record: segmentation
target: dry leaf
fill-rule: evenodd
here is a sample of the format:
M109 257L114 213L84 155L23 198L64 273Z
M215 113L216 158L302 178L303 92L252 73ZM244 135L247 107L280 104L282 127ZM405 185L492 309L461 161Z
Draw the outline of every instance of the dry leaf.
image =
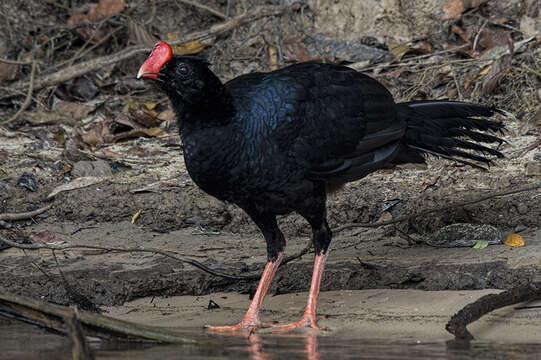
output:
M468 9L478 7L488 0L450 0L443 6L443 12L442 19L444 20L451 19L455 19L459 18L462 13Z
M1 62L0 63L0 81L2 80L6 80L10 81L15 79L18 73L19 65L15 64L9 64Z
M164 130L158 127L154 127L147 129L139 128L133 129L129 131L120 133L115 135L109 135L104 139L109 143L113 143L119 140L127 138L137 137L144 136L153 137L157 137L164 134Z
M131 222L131 224L134 224L136 220L140 215L142 213L143 209L141 209L137 211L133 216Z
M174 55L191 55L196 54L200 52L206 48L214 45L212 40L203 41L199 40L192 40L194 41L189 41L179 45L173 45L172 47ZM168 33L167 36L168 40L176 40L180 38L180 35L177 33Z
M176 119L176 115L174 111L170 109L167 109L158 114L157 118L162 121L171 122L175 120Z
M497 87L499 83L508 72L509 72L511 64L511 55L505 55L499 59L494 62L485 77L483 82L482 91L483 94L489 94L493 92Z
M136 108L132 108L129 110L129 114L133 120L141 126L149 128L158 126L161 121L157 117L158 113L156 111L148 109L144 104Z
M108 122L103 121L98 123L88 131L82 135L81 133L81 138L83 142L93 147L104 143L105 141L104 139L110 134L110 130Z
M32 242L35 243L61 243L65 241L61 238L55 233L51 231L47 230L43 230L30 236Z
M94 110L94 107L89 105L77 102L61 101L54 105L54 110L64 116L69 117L75 120L81 119L87 115Z
M81 13L77 13L71 16L67 21L68 25L83 22L97 22L118 14L124 10L126 6L125 0L100 0L98 4L92 4L89 11L85 14ZM97 30L89 26L77 27L74 31L84 39L89 41L94 44L98 42L108 35L111 30L111 25L103 25Z
M111 151L107 149L104 148L99 151L104 155L109 158L113 158L118 159L124 158L125 157L121 154Z
M90 186L104 181L106 179L103 177L80 177L75 179L69 183L61 185L55 188L47 197L48 200L52 198L61 192L74 190Z
M520 24L520 30L527 36L535 36L541 33L541 20L539 17L535 18L524 15L521 19Z
M274 46L270 45L268 46L269 60L270 64L270 68L272 71L277 70L278 70L279 67L278 62L278 55L277 48Z
M130 18L128 21L128 33L129 39L132 43L144 45L151 47L157 42L157 39L148 32L144 27L144 26L134 21Z
M393 42L389 42L388 46L389 50L394 56L398 61L401 60L404 55L410 50L409 46L406 45Z
M509 246L516 247L524 246L525 244L524 240L523 239L519 234L513 233L508 235L505 241L505 244Z
M185 55L196 54L200 52L206 48L212 46L212 44L207 43L203 43L203 42L198 40L194 40L180 45L177 45L173 46L173 53L177 55Z

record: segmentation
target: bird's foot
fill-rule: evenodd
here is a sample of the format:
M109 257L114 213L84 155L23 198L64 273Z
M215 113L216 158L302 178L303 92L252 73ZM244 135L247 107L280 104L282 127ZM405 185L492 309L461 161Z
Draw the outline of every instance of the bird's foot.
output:
M311 328L315 330L324 330L318 326L316 321L315 316L308 315L304 315L299 321L286 324L275 324L271 325L273 328L272 332L283 332L291 330L298 328Z
M205 325L205 329L206 328L213 332L232 333L251 333L260 328L268 328L277 325L273 322L254 322L242 321L235 325L217 326Z

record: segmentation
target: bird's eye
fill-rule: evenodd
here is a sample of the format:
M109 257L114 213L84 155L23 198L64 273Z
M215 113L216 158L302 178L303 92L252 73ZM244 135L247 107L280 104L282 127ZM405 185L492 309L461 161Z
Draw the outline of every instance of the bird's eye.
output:
M188 76L190 73L190 68L185 64L181 64L177 67L177 71L179 75L184 76Z

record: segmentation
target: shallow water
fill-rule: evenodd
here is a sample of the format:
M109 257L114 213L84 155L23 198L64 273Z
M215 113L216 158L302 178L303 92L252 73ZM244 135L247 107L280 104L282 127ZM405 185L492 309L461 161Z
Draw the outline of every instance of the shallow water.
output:
M98 341L90 343L98 359L162 360L169 359L251 359L255 360L280 359L400 359L454 359L458 360L481 359L541 359L541 344L501 344L474 342L468 344L453 341L425 343L413 340L373 339L349 339L329 334L318 336L314 334L275 335L269 334L255 334L246 337L209 334L200 329L183 329L185 336L198 341L194 344L174 345L162 345L134 343L118 343ZM66 338L27 324L12 322L0 323L0 359L71 359L71 349Z

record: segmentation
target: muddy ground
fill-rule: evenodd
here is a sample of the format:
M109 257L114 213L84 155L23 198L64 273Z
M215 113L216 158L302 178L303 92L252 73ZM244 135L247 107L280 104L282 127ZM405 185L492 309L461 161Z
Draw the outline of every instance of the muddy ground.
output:
M200 191L187 175L174 122L163 120L160 136L124 138L111 143L95 134L91 145L88 135L98 126L123 114L127 102L155 102L161 97L148 84L135 89L129 85L143 56L106 68L108 85L98 83L104 73L84 75L98 86L98 93L90 100L73 94L78 87L61 85L34 93L37 101L0 133L0 213L19 213L52 204L52 209L30 219L11 222L9 228L0 229L0 237L18 241L57 241L117 248L140 247L171 251L229 274L257 275L265 265L266 249L261 235L244 213L233 205L221 203ZM432 333L421 325L432 322L437 328L461 306L485 293L541 279L541 192L537 189L420 216L392 225L368 228L357 227L336 231L322 286L322 325L340 332L368 318L370 324L379 324L377 336L404 330L417 321L419 334ZM456 53L440 55L441 67L429 70L415 63L385 68L389 60L380 60L364 70L381 80L401 100L445 97L494 104L513 115L500 118L508 127L501 150L506 155L486 172L431 158L426 166L406 166L378 172L345 186L344 190L329 199L329 223L335 230L346 224L385 221L498 192L541 182L540 118L540 40L538 32L523 50L514 54L512 65L490 93L477 91L484 85L480 71L496 64ZM239 319L258 281L220 278L159 254L78 249L56 251L56 260L50 250L26 251L8 247L0 252L0 290L62 304L92 305L117 317L169 326L201 326L204 322L225 323ZM343 40L353 40L344 30L348 24L366 36L412 44L418 29L406 21L412 8L402 13L393 7L382 21L396 15L397 30L387 26L361 28L354 11L328 1L311 1L282 16L259 20L214 39L214 45L200 54L213 60L215 71L225 80L252 70L267 71L272 65L267 54L268 44L280 45L284 35L288 38L319 30ZM427 15L423 19L435 32L432 52L444 50L442 41L457 40L458 36L448 29L452 26L508 30L513 42L528 39L530 28L512 32L532 10L530 1L503 1L492 7L484 5L459 19L442 23ZM265 317L284 321L300 313L310 281L312 255L306 255L280 268L271 289ZM484 249L431 247L426 243L438 229L454 223L490 224L500 230L503 236L519 232L526 246L491 245ZM156 23L148 32L162 37L174 29L184 34L222 21L197 8L176 4L168 16L163 11L172 5L165 1L158 4ZM287 255L304 249L309 237L309 226L295 214L280 218L280 225L288 241ZM69 119L49 106L49 100L82 104L92 109ZM433 301L447 303L434 313L429 311L415 318L411 305ZM93 184L47 197L55 188L89 176ZM12 116L25 97L3 98L0 110L6 118ZM4 58L25 50L11 34L5 38ZM31 174L37 181L37 191L18 185L23 174ZM51 22L65 21L68 14L51 15L51 8L28 2L46 13ZM270 2L233 2L232 15L252 6ZM124 44L119 40L95 51L95 57L115 50ZM380 298L404 299L386 312L376 307L389 305ZM531 311L518 316L530 326L540 315ZM350 15L332 31L331 14ZM208 5L225 12L226 1L208 1ZM33 36L27 24L14 22L10 25ZM167 102L158 102L155 115L170 110ZM28 67L21 67L13 82L28 76ZM136 19L150 12L138 7L130 15ZM222 307L206 311L210 299ZM496 18L507 17L506 27L497 24ZM512 315L496 313L488 322ZM45 113L54 115L44 122L37 121ZM283 66L289 61L281 57L276 65ZM347 295L356 299L354 304L343 299ZM115 84L129 87L123 94ZM68 50L55 56L73 56ZM468 59L467 67L455 67ZM466 88L465 81L477 83ZM419 56L417 49L408 56Z

